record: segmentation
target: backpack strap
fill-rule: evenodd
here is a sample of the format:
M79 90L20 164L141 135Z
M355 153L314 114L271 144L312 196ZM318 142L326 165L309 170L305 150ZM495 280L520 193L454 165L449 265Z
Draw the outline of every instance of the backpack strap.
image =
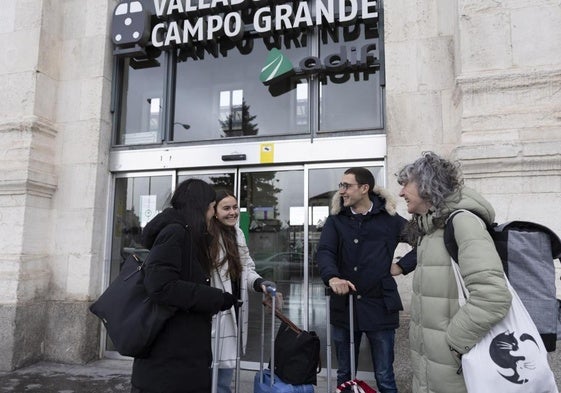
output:
M455 239L454 229L453 224L453 217L460 213L464 212L473 215L478 218L483 228L489 230L488 226L483 219L476 214L468 210L464 209L459 209L454 211L450 214L446 220L444 230L444 240L445 246L448 252L454 261L458 264L458 245Z
M455 215L463 211L461 210L456 210L451 213L446 220L444 230L444 240L445 246L452 259L458 264L458 247L457 243L455 239L454 229L453 225L452 220Z

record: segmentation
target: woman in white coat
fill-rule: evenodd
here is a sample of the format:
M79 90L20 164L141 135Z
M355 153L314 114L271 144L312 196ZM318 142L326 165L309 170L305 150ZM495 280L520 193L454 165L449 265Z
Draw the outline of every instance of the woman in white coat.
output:
M248 321L248 291L265 292L268 286L276 287L273 282L264 280L255 270L255 264L249 253L244 234L238 226L239 210L237 199L234 195L227 191L218 191L216 199L215 212L210 225L210 232L213 237L210 250L210 255L215 267L212 272L211 279L211 286L233 294L235 298L241 300L242 316L242 354L245 350L247 341ZM222 313L221 321L219 365L218 378L218 393L231 393L230 388L236 364L237 342L237 323L240 312L237 305ZM215 316L213 322L213 338L215 335ZM277 297L282 298L277 291Z

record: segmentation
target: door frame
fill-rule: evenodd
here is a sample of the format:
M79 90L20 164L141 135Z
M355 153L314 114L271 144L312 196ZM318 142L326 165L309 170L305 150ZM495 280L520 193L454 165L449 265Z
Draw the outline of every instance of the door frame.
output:
M234 174L234 186L235 194L239 197L241 189L241 177L242 173L299 170L303 171L303 194L302 206L304 206L304 220L303 239L304 261L308 261L310 252L309 245L310 241L309 224L309 186L311 180L309 174L311 170L320 169L341 169L341 176L344 170L352 166L380 167L379 175L376 179L376 184L386 187L386 175L384 170L386 163L385 158L355 161L350 160L332 162L267 165L229 166L215 167L160 169L155 168L151 170L113 173L110 179L110 184L108 196L108 221L109 226L106 235L106 241L103 271L103 289L108 286L110 278L110 267L112 256L111 252L113 239L113 227L115 200L116 179L123 178L165 176L171 176L170 187L172 194L176 187L178 178L183 175L195 175ZM310 318L309 264L304 262L302 287L307 289L302 291L303 317L303 328L308 331ZM100 350L102 357L116 359L128 359L128 357L121 356L118 352L106 350L106 334L104 328L101 335ZM242 361L243 369L256 369L256 362Z

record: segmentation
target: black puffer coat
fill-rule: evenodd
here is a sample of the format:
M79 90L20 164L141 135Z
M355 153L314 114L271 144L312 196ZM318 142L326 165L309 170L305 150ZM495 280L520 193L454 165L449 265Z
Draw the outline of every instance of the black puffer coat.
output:
M145 286L151 298L160 303L175 306L179 309L165 326L153 345L149 357L134 360L132 375L132 385L142 392L153 393L210 393L212 356L211 345L211 318L222 306L224 297L222 291L209 286L210 280L198 260L195 246L192 250L191 234L174 209L167 209L149 222L143 231L143 244L150 249L146 262Z

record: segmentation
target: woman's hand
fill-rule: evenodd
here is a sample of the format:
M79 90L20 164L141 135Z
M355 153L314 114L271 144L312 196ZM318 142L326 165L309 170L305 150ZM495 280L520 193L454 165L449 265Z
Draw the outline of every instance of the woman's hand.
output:
M266 294L266 299L270 305L271 303L272 305L272 297L270 293L267 289L268 287L273 288L275 289L276 309L278 310L282 310L283 304L283 296L281 292L276 291L276 285L274 282L265 280L261 284L261 288L263 293Z

